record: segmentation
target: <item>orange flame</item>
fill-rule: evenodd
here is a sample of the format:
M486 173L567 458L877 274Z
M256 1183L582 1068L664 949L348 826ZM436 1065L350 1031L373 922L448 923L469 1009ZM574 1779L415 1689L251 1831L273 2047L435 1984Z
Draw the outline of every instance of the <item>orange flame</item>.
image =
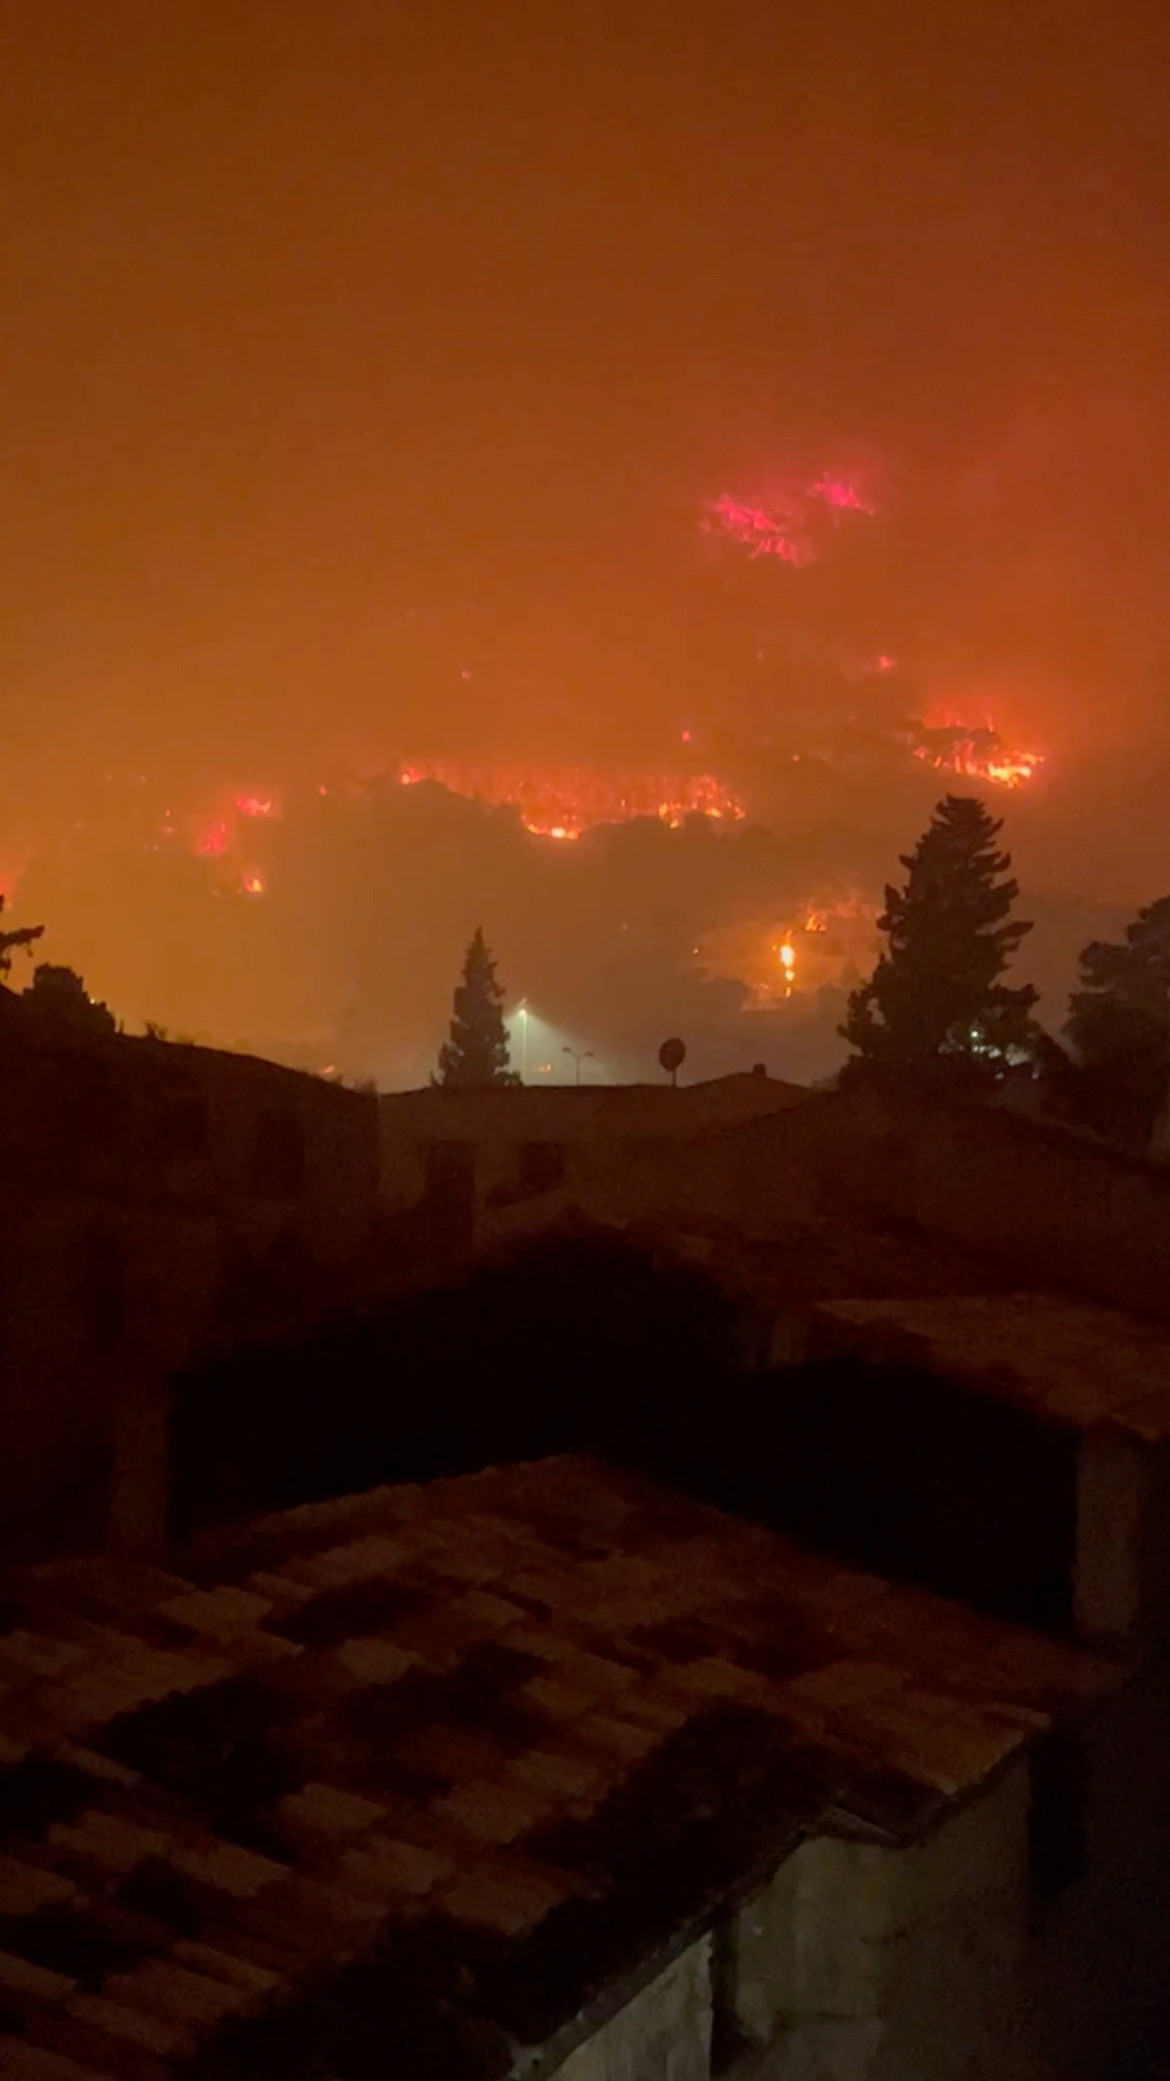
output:
M963 777L1013 789L1030 783L1045 762L1042 753L1008 746L990 723L979 727L947 718L929 719L923 730L923 740L914 745L914 756L936 770L953 772Z
M432 780L459 794L497 807L510 806L518 810L524 827L535 836L562 842L575 841L595 825L623 822L636 818L655 818L678 829L688 816L697 814L728 822L742 821L745 812L736 798L713 775L604 773L590 768L477 767L454 761L442 760L402 766L397 777L404 787Z

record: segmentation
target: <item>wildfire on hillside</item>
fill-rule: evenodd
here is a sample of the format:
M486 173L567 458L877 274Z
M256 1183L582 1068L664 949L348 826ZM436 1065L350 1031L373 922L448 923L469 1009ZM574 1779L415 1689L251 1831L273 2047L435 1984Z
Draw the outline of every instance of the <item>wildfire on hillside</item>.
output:
M735 977L748 988L750 1009L767 1010L792 997L813 994L823 988L843 988L871 966L876 952L879 903L858 892L840 891L819 896L816 907L804 909L782 926L773 914L734 918L708 933L694 953L706 974Z
M992 726L973 727L967 724L947 722L920 727L912 747L915 757L938 771L953 772L963 777L1009 788L1017 788L1033 780L1044 763L1043 754L1011 747Z
M593 826L653 817L676 829L692 814L730 823L742 821L746 811L726 787L713 776L672 773L609 773L582 767L471 766L455 761L432 761L403 767L398 778L403 786L426 780L438 782L453 792L495 806L514 806L529 833L559 842L574 841Z
M766 493L747 496L726 492L706 502L699 522L702 529L743 551L751 562L770 557L798 569L817 560L826 544L826 520L830 527L847 516L874 516L877 509L852 476L825 469L811 481L792 478L773 483Z
M201 859L219 889L259 897L270 889L265 831L298 814L298 803L319 796L361 796L372 786L434 782L457 796L491 808L512 810L528 834L555 846L570 846L596 827L647 818L677 831L693 816L727 829L742 826L750 813L770 820L767 808L768 751L748 763L741 754L744 782L733 786L713 773L671 765L620 768L517 760L468 762L444 758L417 759L403 765L394 757L364 757L326 779L303 778L294 789L274 783L234 785L186 802L168 789L153 812L137 801L121 829L148 852L186 851ZM1033 782L1045 766L1043 753L1017 748L989 723L978 726L933 715L897 726L882 740L888 753L998 789L1019 789ZM11 899L37 850L31 829L13 828L0 879L0 893ZM102 815L70 825L70 845L108 843L118 827L108 809ZM823 489L824 502L852 510L849 486ZM795 752L785 771L798 772L801 754ZM690 728L678 732L684 746L694 745Z

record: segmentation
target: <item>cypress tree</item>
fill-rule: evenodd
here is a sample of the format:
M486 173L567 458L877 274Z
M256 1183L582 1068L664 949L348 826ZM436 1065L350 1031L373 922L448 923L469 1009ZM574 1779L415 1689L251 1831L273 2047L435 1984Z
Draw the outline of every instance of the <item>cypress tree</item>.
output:
M449 1039L441 1047L436 1083L446 1087L475 1087L516 1084L520 1080L509 1068L509 1042L502 1009L504 992L496 974L495 963L479 927L467 949L460 983L454 993L454 1014L450 1024Z

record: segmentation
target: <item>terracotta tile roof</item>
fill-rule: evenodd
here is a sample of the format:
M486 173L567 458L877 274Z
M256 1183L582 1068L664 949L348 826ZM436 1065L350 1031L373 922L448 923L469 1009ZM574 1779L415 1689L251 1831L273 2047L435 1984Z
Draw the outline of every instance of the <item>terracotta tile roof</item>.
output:
M1085 1711L1120 1679L1112 1666L814 1557L773 1535L586 1460L562 1459L311 1507L263 1522L190 1557L181 1574L104 1560L39 1569L17 1586L0 1647L0 2069L33 2081L78 2081L78 2076L347 2077L392 2065L413 2081L484 2081L513 2071L519 2050L570 2028L584 2005L813 1830L849 1814L900 1839L915 1834L1058 1716Z
M1107 1425L1148 1444L1170 1442L1170 1334L1111 1309L1073 1303L1051 1295L1019 1293L903 1299L838 1300L818 1311L827 1342L871 1357L921 1365L1037 1412L1055 1422L1080 1430Z

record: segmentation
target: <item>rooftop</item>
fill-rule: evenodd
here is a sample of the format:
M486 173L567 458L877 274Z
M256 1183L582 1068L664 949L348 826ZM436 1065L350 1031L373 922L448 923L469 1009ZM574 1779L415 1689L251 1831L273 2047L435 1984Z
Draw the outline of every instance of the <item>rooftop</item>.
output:
M1051 1295L1018 1293L896 1299L836 1299L818 1312L836 1345L856 1348L868 1357L920 1365L1038 1412L1052 1421L1080 1430L1106 1425L1148 1444L1170 1441L1170 1334L1109 1308L1080 1305Z
M411 1116L421 1108L429 1114L444 1111L511 1114L520 1109L532 1111L563 1109L604 1118L627 1111L643 1114L648 1106L660 1114L676 1116L694 1126L694 1116L709 1114L756 1117L805 1105L816 1096L811 1087L772 1077L761 1071L746 1070L675 1086L662 1077L653 1082L530 1082L512 1085L430 1086L380 1093L380 1101L388 1117Z
M55 1565L24 1576L5 1611L0 1648L0 2067L17 2081L82 2081L82 2076L355 2077L382 2070L389 2052L412 2081L483 2081L520 2070L524 2046L570 2050L583 2012L635 1983L670 1942L774 1866L802 1833L862 1828L899 1841L914 1836L1057 1718L1084 1712L1119 1680L1113 1666L813 1556L772 1534L585 1459L561 1459L305 1507L206 1546L177 1573L109 1558Z
M685 1261L710 1273L725 1288L777 1306L805 1305L842 1296L943 1295L1001 1292L1010 1284L1002 1269L943 1241L844 1223L839 1219L795 1218L785 1236L755 1236L745 1224L684 1213L619 1223L631 1237L672 1251Z

